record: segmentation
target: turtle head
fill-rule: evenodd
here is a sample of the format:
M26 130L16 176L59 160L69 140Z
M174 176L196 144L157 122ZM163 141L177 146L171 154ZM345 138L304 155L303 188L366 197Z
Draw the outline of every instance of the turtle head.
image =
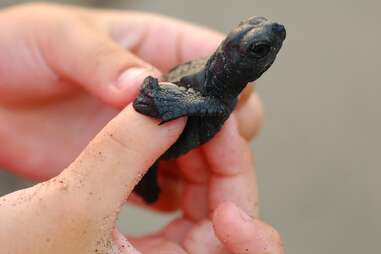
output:
M282 44L286 37L286 31L283 25L270 21L263 17L252 17L240 23L235 29L231 31L222 43L220 47L220 52L224 55L225 63L231 71L233 75L242 78L244 82L249 82L257 79L271 66L275 59L277 54L282 46Z

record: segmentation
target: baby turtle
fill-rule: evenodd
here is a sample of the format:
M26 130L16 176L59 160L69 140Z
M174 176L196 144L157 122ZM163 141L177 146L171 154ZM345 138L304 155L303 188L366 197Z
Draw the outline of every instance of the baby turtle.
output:
M147 77L144 81L140 93L133 103L135 110L145 115L160 119L164 123L185 116L189 116L185 128L178 140L161 156L159 160L166 160L173 159L182 155L194 148L209 141L221 128L236 106L239 94L246 86L250 82L257 80L273 63L286 37L286 31L283 25L270 21L263 17L252 17L242 22L233 30L227 36L217 49L214 54L207 58L190 61L174 68L165 76L160 84L158 80L152 77ZM147 202L152 203L158 199L160 189L157 182L157 169L158 163L156 162L135 188L135 192Z

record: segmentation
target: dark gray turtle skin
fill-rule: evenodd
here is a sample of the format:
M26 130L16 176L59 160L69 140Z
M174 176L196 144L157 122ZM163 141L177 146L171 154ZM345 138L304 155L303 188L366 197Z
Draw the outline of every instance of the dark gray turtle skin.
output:
M283 25L270 21L263 17L253 17L241 22L234 30L232 30L214 53L208 58L194 60L175 67L164 77L162 83L152 77L147 77L144 81L140 93L132 105L136 111L148 116L160 119L164 123L184 116L188 117L185 128L180 137L158 160L167 160L176 158L209 141L221 128L234 109L239 95L249 82L257 80L273 63L286 37L286 31ZM135 192L143 198L147 203L154 203L158 198L160 191L157 181L157 163L155 163L135 188Z

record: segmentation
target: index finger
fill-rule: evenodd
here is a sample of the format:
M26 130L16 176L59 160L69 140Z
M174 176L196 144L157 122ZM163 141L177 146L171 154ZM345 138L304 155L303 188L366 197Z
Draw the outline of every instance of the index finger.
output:
M81 154L62 174L58 176L55 182L57 184L61 183L63 192L66 193L67 202L72 206L76 207L80 210L85 210L93 213L91 216L99 218L103 216L116 215L119 209L124 203L127 197L131 192L136 184L158 157L163 153L176 141L182 130L185 124L185 119L179 119L160 126L153 120L134 111L130 105L112 120L90 143Z
M120 44L148 62L165 72L177 65L196 58L208 56L213 53L224 37L223 34L211 30L201 26L197 26L186 22L175 19L154 14L128 11L121 12L115 11L108 11L103 13L102 17L98 23L100 28L107 32Z

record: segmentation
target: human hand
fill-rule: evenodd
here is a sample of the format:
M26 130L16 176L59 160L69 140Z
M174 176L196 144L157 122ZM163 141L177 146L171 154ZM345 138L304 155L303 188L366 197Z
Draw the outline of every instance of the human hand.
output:
M0 44L3 49L0 53L0 157L0 163L12 172L31 179L46 180L56 175L73 161L99 130L136 96L143 79L148 75L158 76L172 67L185 61L210 54L224 37L220 34L175 20L155 15L126 11L121 12L42 4L29 4L3 10L0 14L0 24L3 29L0 35ZM256 133L261 117L260 99L247 88L237 112L241 134L249 139Z
M16 254L21 253L37 254L52 253L123 253L127 254L146 253L162 254L166 253L213 254L237 253L260 254L280 254L282 250L278 234L269 226L256 219L257 200L255 179L249 143L240 136L234 114L228 121L219 134L210 142L201 148L205 151L206 158L202 159L198 158L197 151L187 157L179 160L180 168L186 176L186 183L181 217L171 223L159 233L141 238L126 238L114 228L120 209L140 178L157 158L177 139L185 124L185 119L179 119L159 126L157 121L136 113L130 105L108 123L75 161L57 177L27 189L18 191L0 198L0 243L3 252ZM225 146L228 139L230 146ZM188 169L193 164L193 171ZM191 162L181 161L193 159Z
M145 253L154 253L155 248L162 246L167 246L168 254L170 249L175 247L174 242L186 251L173 253L197 253L204 254L247 253L251 254L268 253L284 253L279 234L270 226L258 220L258 201L256 180L250 145L239 133L235 112L225 124L221 131L208 143L179 158L175 163L171 162L162 166L161 170L165 172L161 175L162 187L171 189L171 184L177 186L179 181L176 172L180 172L182 179L182 194L179 198L182 216L172 222L159 233L145 238L130 240ZM167 198L172 195L172 199L167 200L161 197L158 204L162 207L170 207L174 199L173 194L177 188L172 186L172 192L163 196Z
M73 160L95 133L104 126L106 122L118 113L120 107L127 105L137 93L140 84L139 77L128 83L117 75L133 66L146 67L146 62L141 63L141 59L147 60L162 71L167 71L170 67L187 60L210 53L221 39L220 35L176 21L160 17L136 13L123 13L95 11L65 7L33 5L19 10L17 7L8 11L6 16L0 17L0 22L10 29L0 43L6 48L15 48L14 41L23 41L15 52L25 52L15 57L14 51L3 52L0 63L3 79L0 83L2 105L0 111L0 119L4 124L0 132L2 143L7 149L1 149L0 160L15 172L33 178L44 179L52 177ZM55 195L42 184L32 188L6 197L4 207L31 196L37 196L46 201L45 195L56 201L48 202L53 211L37 221L39 231L21 238L34 242L37 236L46 237L45 233L53 233L40 225L50 225L57 221L57 214L65 218L70 207L79 212L79 216L71 214L68 219L79 220L83 211L89 212L76 207L83 197L78 197L78 202L69 202L74 195L64 198ZM241 135L249 139L257 132L261 116L258 98L247 90L243 96L236 115ZM15 220L6 220L10 223L20 221L34 221L37 214L44 210L36 203L26 202L28 214L15 213ZM74 231L69 230L58 244L76 243L85 245ZM214 218L225 218L225 215L236 214L233 205L225 204L225 208L216 211L229 211L223 216L217 212ZM258 221L251 223L246 224L238 223L234 225L260 225L256 232L271 232ZM62 53L52 57L47 65L45 54L52 51ZM127 86L115 90L113 85L122 79ZM202 236L213 238L212 244L218 242L209 229L208 234L202 233ZM55 190L65 182L52 184L56 179L47 183ZM21 237L26 228L12 231ZM64 214L60 205L68 202L68 207ZM30 31L31 25L42 29L35 35L35 30ZM66 225L66 220L55 228L77 225ZM123 47L130 49L135 54L124 52ZM70 241L67 234L72 232L74 241ZM55 59L58 61L52 67L49 62ZM140 241L135 243L142 247L146 246ZM169 241L170 245L179 247L173 241ZM79 62L72 62L73 54ZM183 211L197 211L183 207ZM103 62L107 62L107 66L98 66ZM167 36L162 38L163 28ZM223 234L217 234L225 242ZM197 202L196 207L206 203ZM160 52L154 47L160 45ZM206 219L206 224L210 225L211 221ZM192 227L197 232L197 224ZM228 238L234 243L236 238ZM192 244L188 247L203 245ZM10 19L15 24L9 25ZM83 229L83 224L76 229ZM80 32L81 36L73 36ZM35 191L43 194L35 195ZM54 45L60 46L53 50Z

